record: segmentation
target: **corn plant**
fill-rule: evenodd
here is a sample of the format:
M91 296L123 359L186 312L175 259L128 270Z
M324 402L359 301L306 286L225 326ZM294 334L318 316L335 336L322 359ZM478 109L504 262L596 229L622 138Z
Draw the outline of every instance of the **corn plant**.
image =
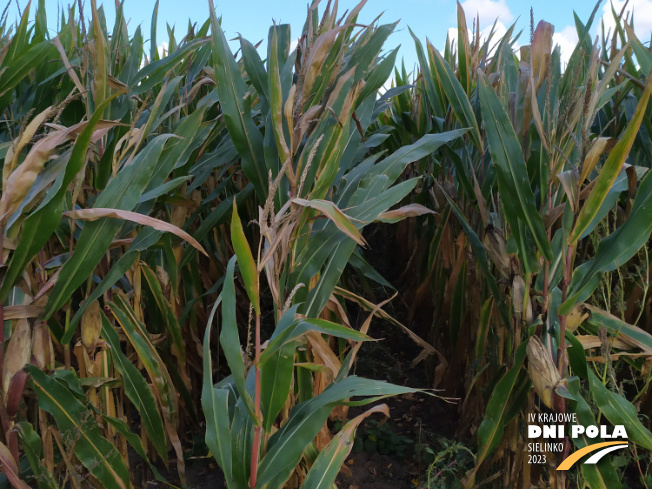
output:
M103 9L91 1L91 21L73 7L62 14L57 37L48 37L44 2L39 2L34 26L29 25L30 8L26 9L12 35L3 29L2 108L6 121L2 131L3 187L0 202L4 270L0 287L3 319L11 323L2 352L3 401L1 405L3 470L14 487L24 487L18 466L22 446L38 487L60 487L67 483L79 488L88 479L105 487L130 487L134 478L129 471L129 450L133 450L152 468L142 476L164 480L151 461L168 462L173 449L179 479L185 484L185 458L181 438L185 425L196 423L200 394L192 385L201 385L200 331L196 328L202 313L203 284L221 278L216 266L196 266L220 245L211 230L227 220L231 202L223 195L247 197L247 185L232 181L235 154L224 130L207 62L211 49L207 35L210 25L190 26L187 35L177 43L171 30L168 56L144 56L140 29L130 37L120 5L112 33L108 34ZM132 409L139 415L140 433L135 434L127 416Z
M448 337L445 362L448 382L435 370L434 381L462 397L460 432L475 424L477 435L476 467L466 475L466 486L472 487L497 459L504 467L501 488L540 483L565 487L565 472L553 472L559 460L551 458L547 475L527 464L522 427L527 413L539 408L576 413L581 423L595 424L591 404L612 423L627 425L631 440L640 448L650 450L650 430L625 394L617 389L612 365L619 357L639 373L637 400L646 394L648 371L646 360L651 345L649 332L598 306L602 299L594 293L607 273L621 268L648 244L652 223L646 207L649 194L649 97L651 90L649 53L636 38L630 25L615 12L617 31L603 34L602 44L593 44L589 34L598 5L586 25L576 18L579 41L566 67L562 69L559 49L552 49L553 26L543 21L531 26L531 43L514 52L514 25L498 40L492 31L484 40L477 29L470 37L463 9L458 5L458 44L448 41L443 52L414 38L421 68L410 86L405 71L395 73L396 94L378 121L390 130L389 147L408 143L419 134L469 128L462 139L449 142L441 157L419 167L429 184L408 200L427 205L440 215L423 217L424 226L400 230L416 243L415 275L413 311L429 301L438 320L430 338ZM582 466L579 478L590 487L621 486L613 466L605 464ZM612 233L605 239L596 238L606 221ZM634 306L627 316L640 319L645 311ZM639 282L622 286L646 291ZM602 345L601 356L591 355L590 350ZM572 449L567 441L559 462ZM578 448L590 442L586 439L575 439ZM617 347L610 336L623 340ZM531 385L540 399L536 403Z
M294 51L288 25L274 25L269 31L266 56L242 37L235 57L212 7L207 22L167 28L167 52L158 52L157 5L153 9L149 51L139 27L131 35L120 3L111 30L102 5L78 3L61 11L56 31L47 24L44 0L27 7L15 24L0 18L0 156L3 160L0 205L0 427L0 461L5 483L17 488L101 487L122 488L145 485L149 479L185 485L190 436L205 418L205 443L225 475L228 487L330 487L350 450L358 424L374 413L388 414L386 405L375 406L351 420L333 437L327 421L346 420L349 408L414 390L351 375L361 345L371 340L371 321L378 316L403 329L416 343L432 375L432 384L459 398L459 437L473 436L477 446L475 467L466 474L465 485L620 487L619 473L611 464L585 465L567 481L554 456L541 471L525 463L523 429L527 414L540 410L575 413L581 424L594 424L601 417L626 426L641 480L650 464L641 455L652 448L649 420L641 415L652 406L649 278L650 194L652 55L634 33L631 19L614 10L615 30L590 39L597 7L586 23L575 19L579 41L566 66L552 45L553 25L532 20L529 45L513 50L524 35L511 26L502 38L468 31L464 10L458 5L458 38L440 50L415 38L419 67L414 77L397 64L398 51L384 48L396 24L359 24L360 4L343 15L331 1L320 15L314 1ZM430 331L408 330L355 286L358 279L388 284L364 259L371 251L363 236L372 222L396 241L407 265L399 284L409 302L406 324L418 324L429 311ZM351 327L348 303L369 313L360 328ZM393 89L381 89L393 73ZM219 335L211 334L219 317Z
M395 25L357 26L356 18L364 2L337 21L337 3L327 7L319 21L316 1L311 7L296 51L289 53L289 26L274 26L269 31L267 64L263 64L249 43L241 39L242 61L250 86L232 55L214 13L212 19L215 70L218 93L231 93L231 105L222 104L228 129L260 199L254 243L251 247L234 205L230 233L242 280L249 301L252 341L242 346L237 334L234 277L235 258L229 262L222 292L209 319L204 345L204 373L203 405L207 420L206 442L225 474L228 487L330 487L351 448L356 426L367 416L381 408L373 408L348 422L332 441L325 423L329 417L341 417L343 411L335 407L365 404L387 396L412 391L406 388L348 375L378 305L358 332L329 319L345 320L343 309L334 294L341 275L358 246L366 245L360 230L373 221L395 222L427 208L388 209L409 194L418 182L416 178L394 185L408 164L429 155L443 144L462 135L465 130L426 136L380 160L380 155L365 157L382 135L367 131L382 107L375 95L393 69L397 50L383 55L380 50ZM213 385L212 376L210 324L220 301L222 310L220 342L232 376ZM261 277L264 273L269 288L274 329L262 350L262 322ZM251 100L259 98L262 120L256 125L251 118Z

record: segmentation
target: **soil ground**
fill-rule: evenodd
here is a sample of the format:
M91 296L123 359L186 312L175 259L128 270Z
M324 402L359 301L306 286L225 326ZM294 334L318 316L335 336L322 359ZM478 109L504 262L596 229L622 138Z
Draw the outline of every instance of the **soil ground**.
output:
M348 458L337 480L340 489L389 489L422 487L432 456L426 450L440 451L442 437L445 441L454 437L455 427L456 407L439 398L423 394L409 394L385 400L390 410L390 417L385 423L386 433L390 432L396 434L391 440L397 444L396 437L405 442L399 442L403 453L382 454L378 451L364 449L361 453L352 453ZM418 349L404 334L392 327L377 322L370 333L373 338L384 338L380 341L367 343L361 350L355 373L360 376L384 380L401 385L418 388L428 388L424 365L409 368L412 360L418 353ZM358 431L358 436L363 439L369 439L368 431L377 429L371 420L363 424ZM362 412L365 408L358 408L350 410L349 419Z

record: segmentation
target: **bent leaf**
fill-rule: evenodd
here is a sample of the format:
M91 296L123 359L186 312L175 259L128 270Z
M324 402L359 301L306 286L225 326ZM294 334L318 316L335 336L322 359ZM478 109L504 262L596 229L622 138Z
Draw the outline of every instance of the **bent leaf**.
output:
M645 115L648 101L652 92L652 77L650 77L645 90L638 102L636 110L625 131L607 158L599 173L594 186L589 196L581 209L574 228L569 238L569 244L575 244L597 214L602 203L617 177L631 149Z
M294 198L293 202L304 207L309 207L319 211L331 221L343 232L361 246L365 246L366 242L357 228L343 212L333 203L329 201L318 199L309 200L298 198Z
M129 481L129 473L117 449L103 436L91 412L68 390L61 384L47 375L36 367L30 365L25 368L32 379L32 383L38 399L39 407L53 416L68 448L73 450L76 456L82 463L106 489L126 489L132 486Z
M172 224L141 214L135 212L106 208L92 208L88 209L81 209L65 212L63 215L72 219L87 221L95 221L102 218L110 218L127 220L139 224L164 232L169 232L183 239L196 249L208 257L208 255L202 246L191 236L183 230Z

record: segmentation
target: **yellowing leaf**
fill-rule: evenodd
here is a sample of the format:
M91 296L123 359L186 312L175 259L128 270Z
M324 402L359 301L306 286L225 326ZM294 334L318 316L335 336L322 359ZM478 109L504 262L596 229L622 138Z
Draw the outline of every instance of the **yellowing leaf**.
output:
M186 241L192 246L208 257L208 255L201 245L190 235L178 227L166 222L136 212L107 208L91 208L89 209L81 209L65 212L64 215L72 219L88 221L95 221L102 218L111 218L127 220L143 225L148 226L160 231L169 232L178 236Z
M231 238L234 249L236 253L238 263L248 296L256 313L260 315L259 288L259 280L258 271L250 248L245 235L237 210L237 205L234 199L231 226Z
M366 242L360 232L344 213L332 202L319 199L308 200L299 198L294 198L293 202L304 207L309 207L319 211L335 224L335 226L361 246L365 246Z
M569 244L576 243L584 231L593 220L606 196L620 172L638 133L639 128L643 120L652 89L652 77L649 77L646 88L638 103L636 110L621 138L609 155L598 176L595 185L580 212L573 230L569 238Z
M420 204L409 204L399 208L382 213L378 218L379 221L390 223L394 223L409 217L414 217L427 214L436 214L434 211Z
M30 359L32 348L32 338L31 327L29 323L26 319L19 319L16 323L7 348L6 355L4 359L2 383L4 397L8 395L9 388L11 380L16 373L24 368Z
M601 156L607 147L607 144L611 138L605 137L599 137L594 140L584 160L580 176L579 183L581 185L595 167Z

